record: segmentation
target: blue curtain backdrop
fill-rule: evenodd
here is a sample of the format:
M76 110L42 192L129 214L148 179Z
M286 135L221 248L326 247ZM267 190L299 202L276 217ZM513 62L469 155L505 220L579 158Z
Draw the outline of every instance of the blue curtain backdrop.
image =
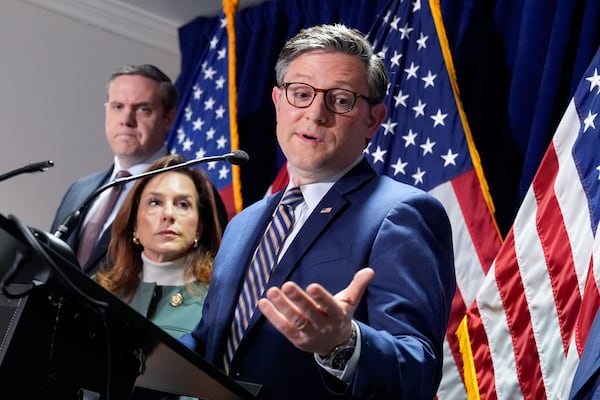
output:
M510 228L517 209L530 184L557 126L576 87L600 44L600 0L441 0L443 18L456 67L458 84L467 117L469 121L496 208L496 218L504 234Z
M506 233L512 224L514 216L577 84L600 44L600 0L440 0L443 19L454 60L461 97L496 208L496 217L502 233ZM303 27L322 23L341 22L367 33L386 8L388 0L279 0L266 2L238 11L236 18L238 117L240 148L248 152L251 161L241 170L243 204L248 205L262 197L274 178L282 162L275 138L275 117L270 95L275 82L274 66L277 55L285 41ZM220 21L218 17L209 18L199 17L181 28L179 33L182 58L181 74L176 82L182 94L190 84L193 72Z

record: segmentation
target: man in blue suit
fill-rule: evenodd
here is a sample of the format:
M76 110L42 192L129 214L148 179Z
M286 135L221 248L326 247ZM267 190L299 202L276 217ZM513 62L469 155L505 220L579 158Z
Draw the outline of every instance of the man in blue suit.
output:
M170 78L154 65L143 65L124 65L115 70L109 79L107 89L107 99L105 105L105 131L107 140L114 154L113 165L104 170L79 179L72 183L63 198L52 223L51 232L55 232L68 215L79 208L88 195L101 186L115 179L117 172L124 169L132 175L142 173L152 162L160 157L168 154L165 144L166 137L175 119L178 94ZM93 249L88 259L81 266L83 271L92 275L104 259L110 239L110 227L115 214L134 181L126 184ZM103 197L108 195L108 191L104 191L88 208L88 212L81 216L80 223L67 239L69 246L77 253L81 232Z
M276 64L277 85L272 92L277 118L277 139L288 161L290 180L288 188L300 187L303 199L293 210L293 226L275 259L273 269L256 307L249 302L258 274L250 281L246 276L265 261L253 259L262 237L284 193L278 193L248 207L231 220L227 228L217 258L201 321L192 333L181 340L234 379L259 385L261 400L354 399L433 399L442 374L442 345L455 289L452 241L450 223L441 204L426 192L384 176L378 176L363 157L363 150L386 115L385 97L388 81L384 64L372 54L371 45L361 33L341 25L323 25L303 30L285 45ZM247 327L239 328L240 315L248 316Z
M572 384L569 399L574 400L600 399L600 313L597 313L587 338L582 356L577 368Z

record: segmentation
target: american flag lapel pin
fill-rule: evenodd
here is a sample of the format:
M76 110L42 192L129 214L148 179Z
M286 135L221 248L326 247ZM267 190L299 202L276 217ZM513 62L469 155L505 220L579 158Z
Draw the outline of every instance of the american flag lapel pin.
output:
M332 207L325 207L320 210L321 215L322 214L327 214L331 212L332 211Z

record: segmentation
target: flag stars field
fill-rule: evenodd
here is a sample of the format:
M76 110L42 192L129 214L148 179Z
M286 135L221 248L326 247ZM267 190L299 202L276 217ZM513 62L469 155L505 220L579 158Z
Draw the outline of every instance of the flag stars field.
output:
M231 151L229 103L228 80L228 53L229 55L226 18L222 18L202 56L202 61L193 73L193 85L186 91L181 93L180 101L183 112L179 113L174 123L174 131L177 135L171 134L167 144L170 152L180 154L187 159L199 158L220 155ZM216 161L199 165L195 168L204 168L220 193L229 211L234 208L234 202L232 189L233 181L233 171L230 165L225 161Z

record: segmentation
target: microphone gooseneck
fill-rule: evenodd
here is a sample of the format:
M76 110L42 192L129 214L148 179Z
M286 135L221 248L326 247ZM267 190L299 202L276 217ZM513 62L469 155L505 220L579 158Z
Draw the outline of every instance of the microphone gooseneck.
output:
M48 160L46 161L38 162L27 165L16 169L2 175L0 175L0 181L2 181L17 175L24 173L40 172L44 172L51 167L55 166L52 160Z
M248 155L245 151L237 150L232 152L217 156L212 156L195 159L179 164L145 172L140 174L116 179L100 187L87 196L78 209L68 215L54 233L54 236L63 240L67 240L84 212L94 198L104 191L114 186L121 185L133 180L136 180L175 170L189 167L201 163L220 161L226 161L235 165L244 165L249 159Z

